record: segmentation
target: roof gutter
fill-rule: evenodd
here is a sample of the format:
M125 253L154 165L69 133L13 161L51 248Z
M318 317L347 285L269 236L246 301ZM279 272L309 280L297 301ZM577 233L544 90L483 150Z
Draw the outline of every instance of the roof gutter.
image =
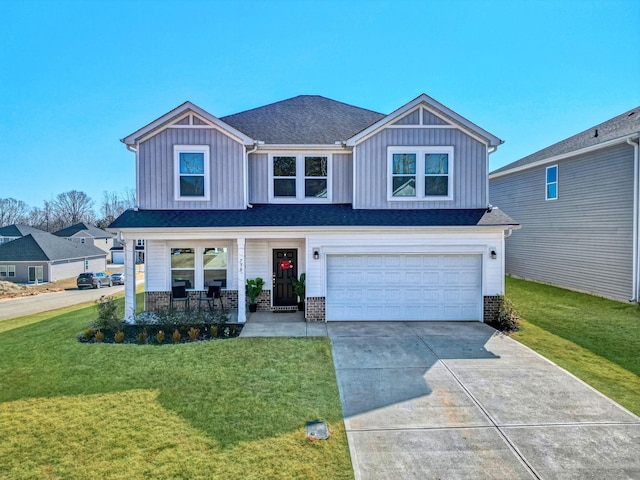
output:
M632 141L632 137L627 138L626 143L634 147L634 182L633 205L633 225L632 280L632 297L629 302L637 302L640 295L639 288L640 279L638 273L640 269L639 260L639 238L640 234L639 229L640 220L638 216L640 207L639 189L640 187L639 182L640 166L639 149L640 137L636 136L636 141Z
M625 143L627 141L634 138L638 138L638 133L617 138L581 149L549 157L530 163L526 164L506 170L505 170L488 174L490 179L498 178L507 175L533 168L543 165L556 162L563 159L579 155L617 144Z

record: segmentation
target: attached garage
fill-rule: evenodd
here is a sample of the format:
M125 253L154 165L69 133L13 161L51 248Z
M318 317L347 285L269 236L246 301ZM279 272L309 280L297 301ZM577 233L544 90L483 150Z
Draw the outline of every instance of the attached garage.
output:
M482 276L482 255L388 254L338 254L326 256L327 266L326 321L360 320L364 321L387 320L405 320L426 321L451 320L482 321L483 315Z

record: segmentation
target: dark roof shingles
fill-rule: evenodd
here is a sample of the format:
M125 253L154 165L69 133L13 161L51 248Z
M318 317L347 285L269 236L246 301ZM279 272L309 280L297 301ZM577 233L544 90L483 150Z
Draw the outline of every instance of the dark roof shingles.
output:
M304 227L389 226L518 226L517 222L495 208L490 212L484 209L442 209L438 210L426 209L401 210L383 209L353 209L349 204L317 205L296 205L258 204L247 210L127 210L107 228L113 229L124 228L181 228L260 227Z
M602 123L554 144L493 171L492 174L506 171L550 158L559 155L570 153L584 148L593 146L640 132L640 106L635 108Z
M338 141L344 141L386 116L384 114L343 103L320 96L310 95L303 95L223 117L221 120L256 140L271 144L333 144Z
M88 225L82 222L78 223L55 232L52 233L59 237L71 237L81 231L85 231L94 238L111 238L114 236L108 232L107 232L92 225Z
M52 234L45 232L34 232L7 243L0 245L0 261L4 262L19 261L52 261L106 255L104 251L93 245L87 244L78 244L58 237Z
M19 237L24 236L30 233L37 232L42 232L44 231L37 228L22 224L14 224L0 228L0 236L7 237Z

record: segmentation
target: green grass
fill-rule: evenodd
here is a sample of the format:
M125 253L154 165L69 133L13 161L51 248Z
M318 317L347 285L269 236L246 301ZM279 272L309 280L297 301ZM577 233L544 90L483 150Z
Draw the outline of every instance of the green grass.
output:
M178 345L150 346L78 343L74 336L96 315L94 306L84 306L0 322L0 478L34 479L135 478L216 478L233 479L328 478L337 479L353 477L328 339L246 338ZM333 436L327 441L309 442L305 437L304 422L317 419L328 421Z
M541 284L507 277L506 294L513 302L522 320L522 329L511 336L556 363L636 414L640 415L640 305L622 303Z

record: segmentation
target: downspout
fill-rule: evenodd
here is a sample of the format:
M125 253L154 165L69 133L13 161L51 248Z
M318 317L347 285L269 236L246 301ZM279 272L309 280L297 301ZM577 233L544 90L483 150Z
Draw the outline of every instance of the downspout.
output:
M248 170L249 166L248 163L248 159L249 155L257 151L259 142L254 142L254 147L250 150L245 150L244 169L243 177L244 189L244 198L245 204L248 208L252 208L254 206L249 203L248 192Z
M634 147L634 170L633 209L633 227L632 278L632 298L628 301L633 302L638 302L639 292L639 281L638 274L639 270L638 259L639 254L638 250L639 232L638 230L639 226L638 216L639 204L639 170L640 166L639 151L639 143L635 141L634 142L631 137L627 139L627 143Z

